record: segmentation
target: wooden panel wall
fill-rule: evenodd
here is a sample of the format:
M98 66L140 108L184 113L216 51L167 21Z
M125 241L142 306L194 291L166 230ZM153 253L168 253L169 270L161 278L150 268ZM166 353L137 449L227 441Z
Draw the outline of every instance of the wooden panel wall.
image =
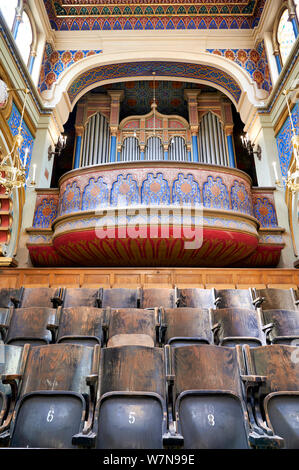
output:
M117 269L95 268L8 268L0 270L0 288L9 287L123 287L195 287L208 288L213 287L220 288L277 287L282 288L299 287L299 269L244 269L182 268L163 268L151 269L121 268Z

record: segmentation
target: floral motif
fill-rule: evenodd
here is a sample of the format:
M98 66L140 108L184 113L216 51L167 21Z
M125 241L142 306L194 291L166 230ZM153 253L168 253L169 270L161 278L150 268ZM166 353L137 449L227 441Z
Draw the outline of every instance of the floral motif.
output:
M246 213L250 215L252 215L252 207L250 198L246 189L244 183L239 183L236 179L231 189L231 199L232 209L239 212Z
M201 202L199 185L194 179L192 175L188 174L185 178L182 173L178 173L178 178L174 181L172 189L172 201L175 205L175 203L187 205L195 205Z
M215 208L229 210L230 207L228 190L223 182L221 177L218 177L214 180L212 176L208 176L207 181L203 186L203 197L204 207Z
M117 180L113 183L111 191L111 205L116 206L128 206L140 203L139 202L139 195L138 186L136 181L131 174L127 174L125 178L122 174L117 176Z
M76 181L75 181L71 184L72 183L67 184L66 188L63 194L61 201L60 211L60 215L67 213L79 211L80 209L80 189L78 186Z
M99 176L97 180L94 178L90 178L88 183L89 184L85 186L82 197L82 210L90 210L95 209L95 210L99 207L103 205L107 205L109 201L109 192L107 183L105 183L102 176Z
M273 205L269 200L268 198L264 197L262 198L257 198L257 199L254 205L254 215L259 221L262 227L277 227L277 219L275 209Z
M163 173L157 173L155 177L153 173L148 173L147 179L143 181L141 192L141 198L142 204L170 204L170 190L168 182L163 177Z
M43 199L41 203L36 209L33 222L33 227L38 228L46 228L50 227L52 223L55 219L57 216L57 202L52 199Z

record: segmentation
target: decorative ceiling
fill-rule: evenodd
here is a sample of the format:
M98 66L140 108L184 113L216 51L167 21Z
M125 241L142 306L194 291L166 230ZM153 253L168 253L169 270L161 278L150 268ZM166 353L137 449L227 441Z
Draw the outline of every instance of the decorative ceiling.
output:
M147 30L180 29L250 29L257 26L266 0L199 0L195 1L189 0L154 0L150 2L144 0L43 0L53 29L62 31L87 30Z
M120 114L120 120L132 115L143 115L151 111L151 103L153 99L153 81L131 81L129 82L115 83L106 85L93 89L90 93L107 93L107 90L124 90L124 97L121 103ZM215 93L215 89L201 84L189 83L173 81L155 81L155 92L158 111L163 114L176 114L188 119L188 108L184 96L184 90L192 88L200 89L203 92L211 92Z

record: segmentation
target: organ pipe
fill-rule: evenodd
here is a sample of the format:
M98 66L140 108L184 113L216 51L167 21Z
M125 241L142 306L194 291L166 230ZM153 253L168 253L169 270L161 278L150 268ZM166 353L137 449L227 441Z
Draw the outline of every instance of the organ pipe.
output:
M82 150L81 167L99 164L109 162L109 153L110 131L108 123L105 117L99 113L97 113L90 118L85 127L83 139Z
M217 165L228 166L227 152L226 148L225 137L222 124L217 116L210 112L203 116L200 124L199 135L200 161L204 163L215 164Z

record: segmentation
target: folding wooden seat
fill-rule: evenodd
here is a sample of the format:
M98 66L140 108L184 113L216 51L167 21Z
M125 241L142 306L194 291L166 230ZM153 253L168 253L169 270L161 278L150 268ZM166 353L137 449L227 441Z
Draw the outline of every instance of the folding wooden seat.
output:
M22 288L21 298L19 306L20 308L43 307L52 308L56 308L62 304L63 289L59 288L58 289L54 288L46 288L43 287L39 288Z
M214 308L215 304L215 289L188 288L184 289L179 289L178 296L179 298L178 307L183 307L198 308L205 309Z
M79 345L67 344L56 344L52 345L34 347L29 352L25 370L22 379L22 385L19 398L10 428L11 437L10 442L10 447L57 448L72 448L72 436L82 430L87 421L91 421L94 409L94 402L96 391L100 349L98 345L93 348Z
M171 289L163 288L146 288L141 290L141 302L140 307L144 309L152 309L156 307L172 308L176 308L178 305L178 288Z
M107 307L116 308L140 308L140 288L133 289L125 288L117 288L105 289L101 288L99 296L100 296L99 306L103 308Z
M253 347L266 344L265 335L263 332L261 323L258 312L255 310L251 310L247 308L224 308L220 309L210 309L212 319L215 345L216 344L223 346L233 347L239 344L247 344Z
M135 309L127 309L113 309L108 316L108 338L107 347L112 347L128 345L137 345L153 347L159 342L159 314L158 309L153 310Z
M163 348L153 348L141 346L124 346L120 347L101 349L101 360L98 395L93 428L85 437L98 448L105 449L146 449L163 448L163 435L166 429L166 407L165 384L164 353ZM81 442L85 436L81 433L74 437L73 443Z
M219 290L215 290L215 295L217 300L216 304L217 308L222 308L220 309L229 308L240 308L238 307L244 308L251 309L255 308L251 291L250 289L223 289Z
M20 302L21 293L22 293L21 289L9 288L1 288L0 291L0 309L3 309L8 308L14 306L18 306Z
M275 309L277 310L262 310L262 316L264 325L263 328L266 334L268 342L274 344L286 344L295 345L296 341L299 346L299 311L289 310Z
M259 390L255 395L255 413L262 426L267 426L284 439L284 447L288 449L299 449L299 351L297 347L286 345L270 345L262 347L254 348L244 347L248 374L263 376L263 382Z
M285 289L268 288L264 289L253 289L253 295L255 299L260 299L261 301L259 306L264 310L284 309L285 310L297 310L299 307L299 301L297 292L293 289Z
M31 344L33 346L48 344L53 341L51 333L47 328L48 323L52 323L55 319L56 309L43 307L33 307L31 308L22 308L11 310L10 317L7 322L7 333L5 339L5 343L17 346L22 346L27 343Z
M166 361L168 365L167 376L172 378L173 384L171 395L173 408L173 416L175 416L177 429L184 439L184 449L241 449L253 447L278 446L281 441L269 431L269 435L255 423L252 411L247 405L245 390L250 383L250 378L243 375L244 363L241 347L231 348L220 347L211 345L193 345L173 348L168 348L169 357Z
M205 309L182 307L184 308L166 309L161 308L161 328L164 332L162 342L173 346L177 346L200 343L213 344L213 337L211 320L209 310Z
M9 436L8 429L15 406L18 390L18 384L13 382L13 378L24 371L29 348L29 344L24 348L16 346L1 344L0 345L0 376L2 380L0 380L0 446L5 445Z
M93 346L96 344L102 345L103 339L103 325L105 322L105 309L101 309L93 307L76 307L72 308L67 308L59 309L56 319L56 324L48 324L48 328L52 331L56 338L56 343L66 343L79 344L89 346Z
M99 301L100 297L100 290L91 288L66 288L64 293L63 304L63 308L82 307L100 307Z

